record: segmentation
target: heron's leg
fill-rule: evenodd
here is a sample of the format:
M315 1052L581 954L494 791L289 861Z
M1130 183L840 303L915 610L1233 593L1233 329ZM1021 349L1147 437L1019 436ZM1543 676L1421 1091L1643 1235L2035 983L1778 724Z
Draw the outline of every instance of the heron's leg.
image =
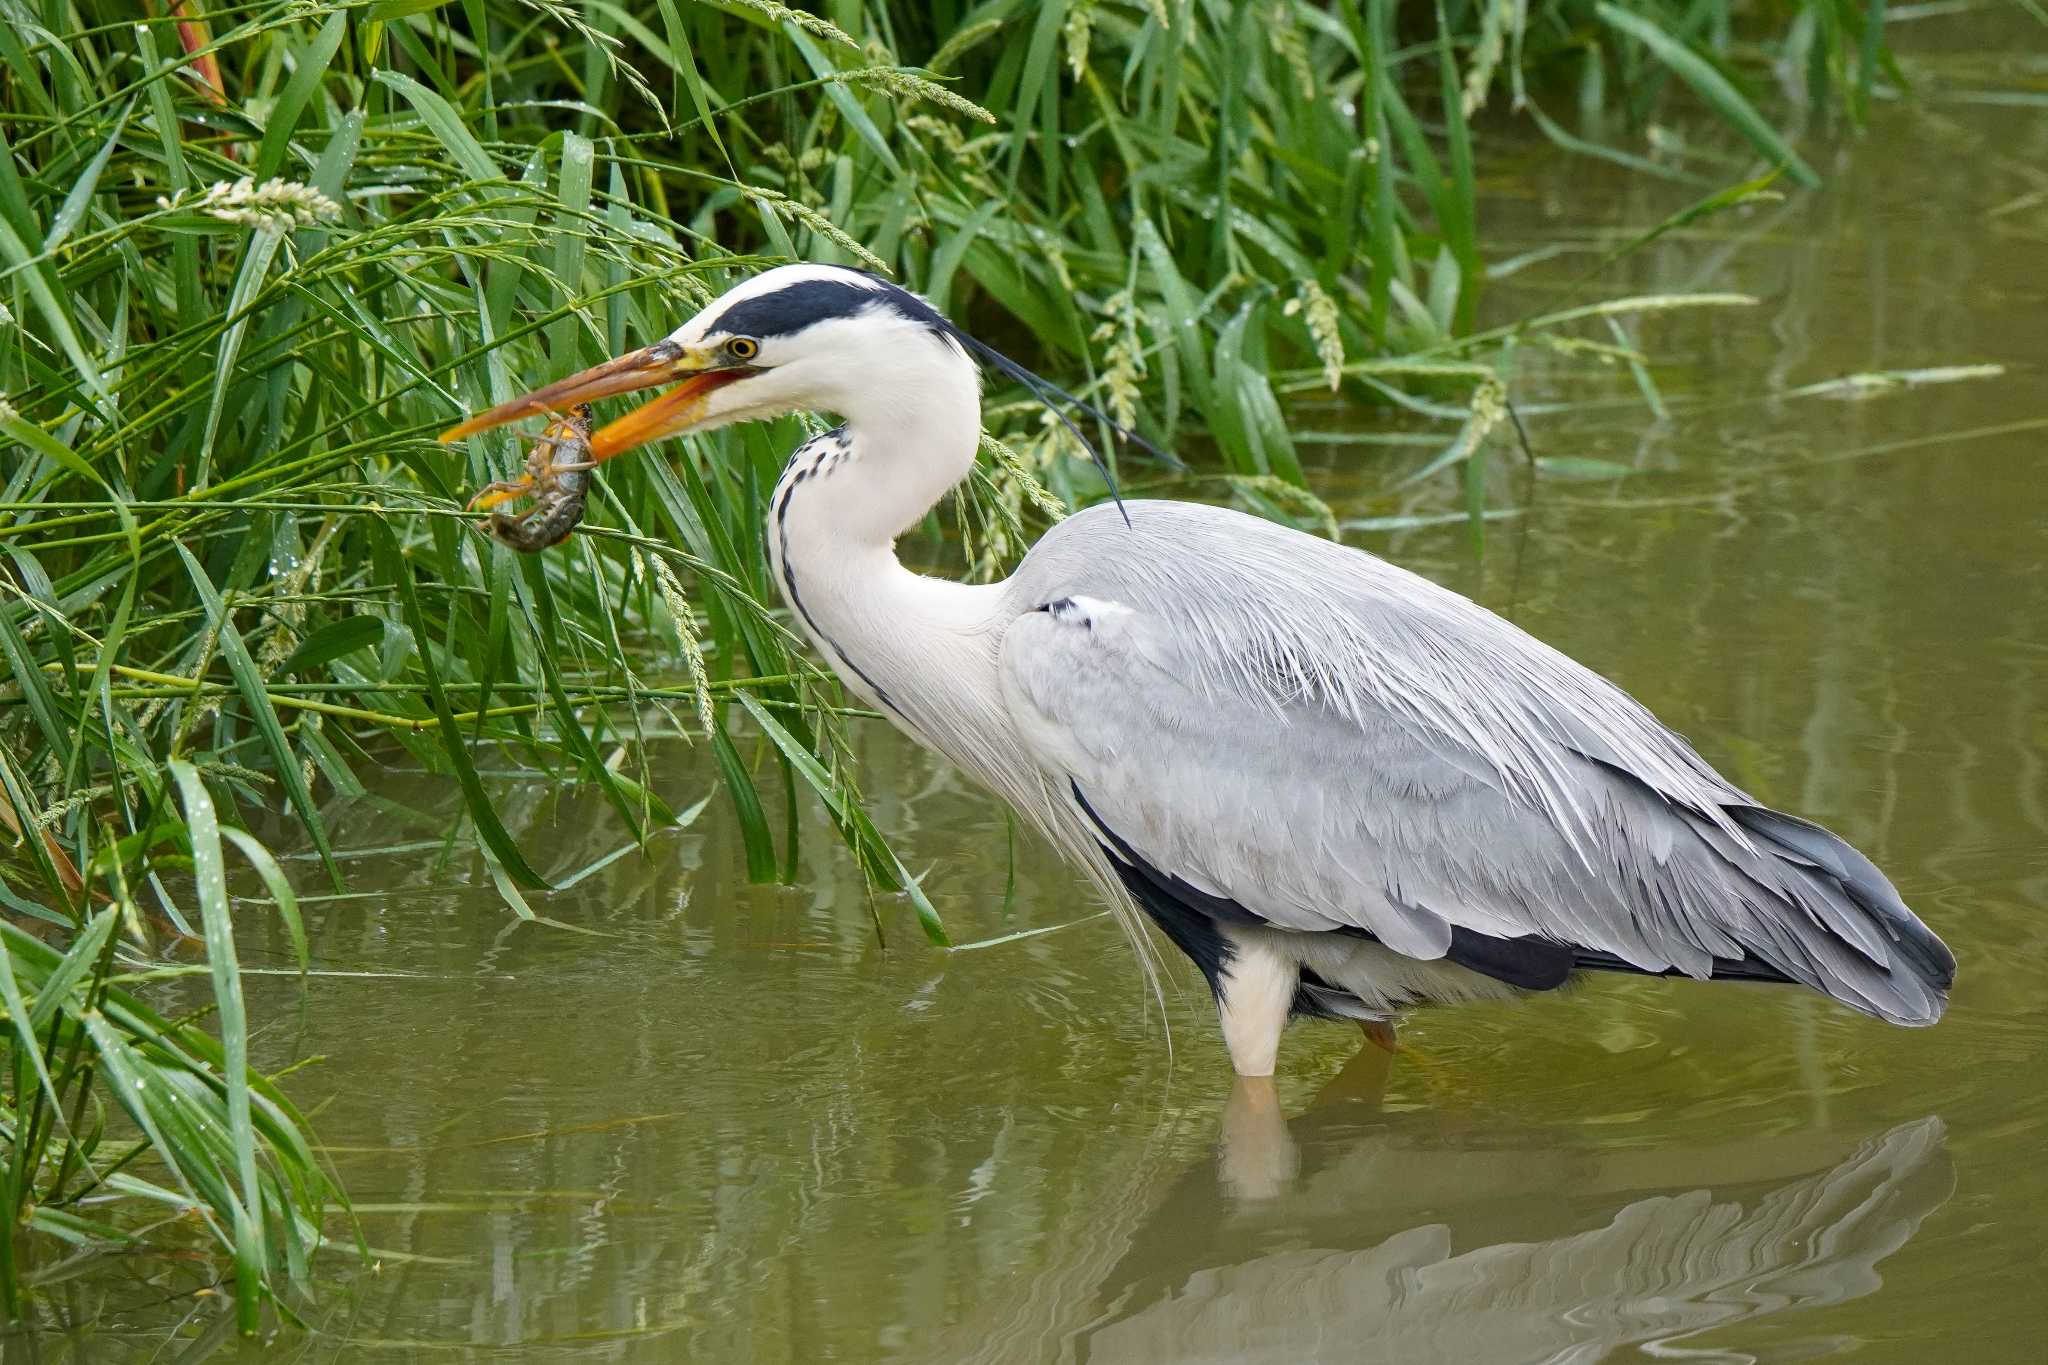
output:
M1367 1041L1391 1055L1398 1050L1395 1023L1391 1020L1379 1019L1375 1020L1360 1021L1361 1029Z
M1391 1074L1393 1054L1369 1042L1360 1048L1320 1090L1310 1106L1314 1110L1334 1105L1358 1103L1377 1108L1382 1100Z
M1222 1114L1219 1139L1219 1178L1226 1191L1240 1200L1261 1200L1283 1193L1293 1182L1299 1167L1298 1150L1288 1130L1271 1076L1236 1076Z
M1274 1071L1280 1037L1286 1026L1299 983L1300 969L1297 959L1274 942L1267 932L1223 929L1233 951L1217 978L1217 1001L1223 1035L1236 1073L1244 1077L1270 1077Z

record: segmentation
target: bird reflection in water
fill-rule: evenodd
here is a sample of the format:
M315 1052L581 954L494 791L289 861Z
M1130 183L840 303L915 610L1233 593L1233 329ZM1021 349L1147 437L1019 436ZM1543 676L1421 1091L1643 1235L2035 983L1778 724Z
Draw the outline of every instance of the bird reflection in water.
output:
M1863 1139L1821 1132L1596 1150L1547 1134L1486 1126L1447 1134L1441 1115L1380 1113L1372 1084L1386 1057L1369 1047L1300 1119L1286 1121L1269 1078L1239 1078L1223 1115L1217 1163L1186 1173L1134 1234L1129 1250L1099 1290L1103 1315L1079 1334L1074 1353L1086 1362L1231 1362L1384 1361L1415 1365L1591 1364L1626 1346L1728 1363L1753 1359L1689 1337L1786 1310L1849 1301L1880 1289L1879 1263L1902 1247L1954 1190L1942 1122L1933 1115Z

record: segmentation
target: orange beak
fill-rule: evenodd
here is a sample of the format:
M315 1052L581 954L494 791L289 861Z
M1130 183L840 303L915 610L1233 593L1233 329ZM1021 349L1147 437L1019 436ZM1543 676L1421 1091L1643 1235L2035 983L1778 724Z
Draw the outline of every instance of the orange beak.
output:
M633 392L682 379L673 389L602 428L590 441L590 459L600 462L666 436L686 431L700 419L709 394L751 373L745 369L708 367L703 358L666 339L545 386L471 417L440 435L441 443L450 443L532 415L562 413L585 401Z

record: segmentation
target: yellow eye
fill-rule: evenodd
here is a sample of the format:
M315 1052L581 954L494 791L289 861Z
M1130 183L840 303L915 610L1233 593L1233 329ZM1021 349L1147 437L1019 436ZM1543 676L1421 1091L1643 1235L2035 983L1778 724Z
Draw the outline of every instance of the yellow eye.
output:
M750 360L758 354L759 344L756 340L748 337L734 337L725 342L725 348L730 356L743 361Z

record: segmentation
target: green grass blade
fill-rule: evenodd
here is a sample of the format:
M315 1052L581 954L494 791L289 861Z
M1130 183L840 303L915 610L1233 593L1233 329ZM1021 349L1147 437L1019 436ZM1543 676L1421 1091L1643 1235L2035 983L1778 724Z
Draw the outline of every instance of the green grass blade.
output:
M35 835L40 829L40 806L24 774L6 749L0 747L0 798L16 817L6 823L24 832L20 843L34 863L48 893L68 906L72 898L66 892L64 875L45 840Z
M766 885L777 880L778 866L773 839L757 789L737 750L723 728L714 728L710 733L713 751L737 819L742 838L749 882Z
M503 179L503 171L469 131L463 119L446 99L403 73L384 68L373 73L372 79L406 99L461 169L474 181L487 182Z
M395 585L406 624L418 644L418 659L432 708L439 722L435 730L464 795L467 809L486 848L515 884L526 889L550 890L549 881L533 869L503 824L489 798L467 750L441 680L434 654L433 639L421 610L410 564L406 561L388 527L377 526L375 540L383 570Z
M100 488L105 484L90 466L65 445L12 410L0 412L0 432L17 444L43 455L66 470L90 481Z
M313 671L337 659L378 644L385 635L385 622L378 616L361 615L346 617L326 624L306 635L280 665L278 671L284 675Z
M584 776L598 784L636 839L644 837L642 815L625 792L617 775L604 763L569 696L556 655L561 636L560 616L540 558L522 555L519 575L514 581L518 602L540 647L535 650L548 700L563 742L580 763Z
M155 31L150 25L137 25L133 33L144 70L153 73L147 84L147 95L163 161L164 172L174 198L182 197L195 183L188 161L174 98L174 82L180 79L175 65L163 62L157 49ZM206 314L197 242L181 234L171 241L174 287L178 318L197 319Z
M566 299L574 300L580 295L586 240L580 225L590 206L594 167L594 147L589 139L567 132L563 139L560 170L556 194L561 206L553 267L555 278ZM579 321L574 312L563 314L550 331L550 351L560 365L572 366Z
M114 127L93 158L67 193L62 205L50 221L42 245L42 252L47 255L56 251L70 235L89 207L107 166L123 138L135 103L132 98L116 119Z
M709 138L721 161L736 179L739 173L721 135L707 85L692 51L688 30L678 0L656 0L671 53L672 89L678 97L686 89L691 105L696 109L701 126ZM682 100L675 97L674 104L680 108Z
M151 1064L109 1014L87 1009L79 1017L91 1040L99 1068L105 1073L109 1090L203 1214L227 1213L234 1221L240 1200L223 1177L209 1144L194 1128L194 1115L186 1112L171 1072ZM226 1244L232 1241L212 1216L208 1226Z
M749 691L739 690L734 694L764 733L824 803L838 825L843 837L869 874L888 890L903 892L909 898L927 937L937 946L950 946L939 916L916 881L902 865L858 803L798 740L750 693Z
M210 480L214 444L236 362L251 319L250 311L269 274L270 267L285 238L282 228L266 227L254 231L245 248L225 314L230 320L219 345L211 395L200 443L198 468L194 478L195 487L204 488Z
M293 750L285 734L264 683L264 679L241 636L224 601L201 565L181 541L174 545L218 635L221 652L227 662L236 687L270 753L279 778L321 858L336 891L343 889L342 877L334 859L326 828Z
M1601 20L1610 26L1637 39L1776 166L1782 166L1802 187L1817 188L1821 179L1719 71L1682 42L1645 17L1603 2L1594 7Z
M843 83L831 80L823 88L826 96L891 176L900 176L903 169L887 139ZM827 79L837 68L816 41L795 24L785 24L784 29L792 43L816 76Z
M1602 269L1654 242L1666 234L1726 210L1756 201L1780 198L1770 187L1782 171L1775 169L1761 176L1723 188L1674 213L1601 258L1595 270Z
M30 1011L29 1020L31 1030L40 1034L49 1027L60 1011L77 1003L70 999L72 991L94 973L102 953L117 924L117 912L110 907L98 912L90 919L70 946L50 967L37 989L36 999Z
M347 31L347 14L339 10L331 13L311 42L295 48L293 55L295 70L271 109L251 175L258 183L266 181L283 170L290 151L290 141L305 109L326 78L331 63Z
M232 827L222 826L220 832L247 860L263 882L285 924L299 970L303 973L308 970L310 961L308 942L295 893L289 880L274 857L262 843L246 832Z
M61 766L69 767L71 748L71 735L54 692L15 621L16 612L8 609L21 605L18 601L0 600L0 655L5 657L29 710Z
M110 397L98 366L82 344L50 264L16 232L10 220L18 213L33 216L26 202L15 206L15 212L0 216L0 259L23 283L65 355L71 361L79 381L98 398ZM13 157L4 130L0 127L0 160Z
M1446 131L1446 158L1449 175L1438 210L1447 244L1459 265L1463 287L1458 291L1455 309L1455 325L1460 331L1469 328L1479 286L1483 277L1476 234L1476 197L1471 140L1463 107L1463 92L1452 48L1452 36L1442 0L1437 0L1439 71Z
M10 943L0 942L0 1003L4 1003L15 1042L16 1056L27 1058L49 1110L61 1124L64 1120L63 1099L47 1068L44 1057L46 1042L32 1025L30 1010L24 998L16 972ZM17 1094L13 1099L13 1106L17 1111L23 1107L26 1097ZM89 951L88 969L91 960L96 960L100 944L95 943ZM15 1153L25 1170L30 1153ZM10 1211L18 1212L18 1206L9 1205ZM26 1188L26 1181L21 1181L19 1188Z
M219 821L210 796L196 769L182 759L171 759L169 769L180 791L193 858L194 872L224 1057L222 1067L228 1127L241 1194L235 1217L233 1242L238 1326L244 1335L253 1335L259 1324L260 1290L268 1260L261 1216L263 1200L258 1178L248 1085L247 1018L227 893Z

